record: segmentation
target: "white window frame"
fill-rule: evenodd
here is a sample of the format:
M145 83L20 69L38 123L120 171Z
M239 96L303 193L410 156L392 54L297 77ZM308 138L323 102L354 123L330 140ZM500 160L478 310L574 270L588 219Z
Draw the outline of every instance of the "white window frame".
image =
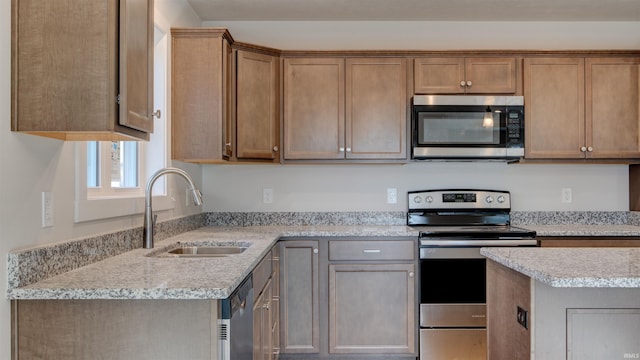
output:
M87 187L87 142L79 142L75 143L75 204L74 219L75 223L135 215L144 213L144 202L146 179L158 169L167 166L167 155L170 146L167 139L167 132L168 122L166 118L166 109L168 88L167 84L169 73L168 69L169 59L168 45L169 39L168 31L163 31L161 27L156 25L154 30L156 34L154 54L154 71L156 75L154 82L154 106L160 104L162 121L155 120L154 131L149 142L139 142L139 181L138 188L132 189L114 189L114 192L107 195L99 195ZM171 209L175 207L175 201L168 191L166 176L154 184L153 193L154 211ZM163 75L162 80L157 81L159 74ZM153 158L143 155L145 154L154 154Z

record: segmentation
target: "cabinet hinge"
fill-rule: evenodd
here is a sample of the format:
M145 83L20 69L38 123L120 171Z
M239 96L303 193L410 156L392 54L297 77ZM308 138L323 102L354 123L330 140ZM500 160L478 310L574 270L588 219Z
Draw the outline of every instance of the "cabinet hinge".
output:
M119 106L120 104L120 95L119 93L116 97L116 101Z

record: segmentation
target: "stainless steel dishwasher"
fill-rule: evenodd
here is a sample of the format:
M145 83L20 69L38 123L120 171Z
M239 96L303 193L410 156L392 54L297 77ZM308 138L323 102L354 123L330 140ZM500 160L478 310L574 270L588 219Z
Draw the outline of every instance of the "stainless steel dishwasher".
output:
M219 360L253 360L253 284L252 275L249 275L228 298L221 301L219 323Z

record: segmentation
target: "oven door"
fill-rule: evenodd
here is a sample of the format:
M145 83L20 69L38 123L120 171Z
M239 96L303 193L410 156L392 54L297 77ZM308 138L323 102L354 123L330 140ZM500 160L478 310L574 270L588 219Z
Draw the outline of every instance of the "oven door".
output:
M480 253L480 248L469 247L463 248L431 247L433 248L420 248L420 326L433 328L470 327L486 327L486 260Z
M479 253L480 247L432 247L428 248L420 247L420 360L458 359L463 360L486 360L486 259Z

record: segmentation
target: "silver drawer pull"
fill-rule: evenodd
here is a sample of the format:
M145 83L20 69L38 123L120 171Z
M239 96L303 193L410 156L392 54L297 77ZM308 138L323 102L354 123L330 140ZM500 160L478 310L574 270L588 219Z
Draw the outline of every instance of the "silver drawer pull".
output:
M363 249L363 253L379 253L382 251L379 249Z

